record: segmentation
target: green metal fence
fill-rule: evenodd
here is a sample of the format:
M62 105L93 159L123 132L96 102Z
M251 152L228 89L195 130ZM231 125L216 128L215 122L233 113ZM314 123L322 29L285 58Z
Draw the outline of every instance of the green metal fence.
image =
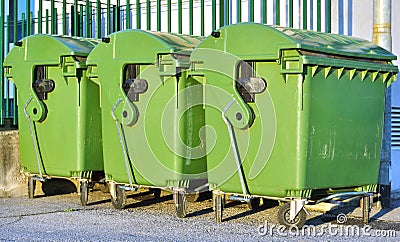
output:
M1 45L0 50L1 62L2 64L5 56L16 41L26 36L39 33L99 38L117 31L131 28L200 35L207 35L213 30L225 25L240 22L256 22L329 32L331 31L331 0L257 0L122 0L38 0L34 1L0 0L0 26ZM4 125L6 120L11 121L13 125L17 124L17 114L16 89L9 81L4 79L3 66L0 70L0 125ZM311 18L315 24L310 24Z

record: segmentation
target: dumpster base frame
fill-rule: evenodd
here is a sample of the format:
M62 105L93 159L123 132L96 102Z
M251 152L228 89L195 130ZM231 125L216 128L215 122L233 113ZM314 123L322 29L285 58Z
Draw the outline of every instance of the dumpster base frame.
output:
M308 211L303 206L307 204L312 205L318 204L322 202L328 201L334 198L343 197L362 197L362 202L361 204L363 215L362 219L364 224L368 224L370 219L371 203L371 197L375 193L371 191L364 191L342 192L337 193L329 195L323 198L317 200L313 200L309 198L293 197L280 197L268 196L254 195L233 193L225 192L218 190L212 190L213 198L213 209L215 212L215 216L216 222L221 222L224 220L222 218L224 206L226 199L236 201L245 202L251 204L252 200L261 198L266 199L278 201L280 203L289 203L290 209L290 215L289 220L294 221L299 215L300 217L299 228L303 226L306 219L303 214L301 216L299 214L304 212L308 215ZM278 212L278 221L283 220L279 216L285 213L281 212L283 211ZM287 227L294 226L298 226L294 224L289 226L288 224L282 224ZM255 209L259 209L257 205Z
M90 174L90 177L77 177L73 176L69 177L60 176L56 176L44 174L39 174L28 172L24 172L25 177L28 182L28 197L32 199L34 198L34 193L36 186L36 181L46 182L47 180L56 179L63 179L71 181L75 185L77 194L79 195L82 206L86 206L88 201L88 197L90 192L90 188L93 188L94 184L106 184L104 176L98 175L97 177L101 179L93 179L93 174L104 174L104 171L81 171L81 174ZM82 191L82 183L84 188Z
M181 180L177 183L181 185L186 184L183 186L170 186L169 181L167 186L161 186L141 185L132 183L133 184L114 182L116 181L107 181L112 202L114 207L118 209L123 209L126 204L126 196L124 193L127 191L137 191L143 189L148 189L154 195L157 200L160 196L161 191L172 192L173 196L174 203L176 207L176 214L178 218L182 218L186 217L187 211L187 206L186 204L189 199L195 201L204 188L208 187L207 183L203 184L206 179L195 179L193 180ZM202 185L198 187L194 188L189 186L189 184L194 181L199 181ZM188 194L194 194L194 198L187 197ZM121 191L124 194L118 196ZM204 192L209 191L207 188ZM120 198L123 201L119 201Z

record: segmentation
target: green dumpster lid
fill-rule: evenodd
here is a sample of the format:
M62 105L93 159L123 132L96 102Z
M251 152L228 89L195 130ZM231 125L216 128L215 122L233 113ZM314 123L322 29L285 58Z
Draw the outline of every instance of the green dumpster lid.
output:
M155 32L140 30L125 30L123 31L117 32L110 35L108 40L98 45L88 57L88 64L94 63L105 58L111 58L115 59L145 63L152 63L156 61L158 54L171 53L179 52L184 54L193 49L200 43L201 38L192 36L169 33Z
M23 50L23 55L24 61L29 62L36 62L44 64L55 64L60 62L60 56L77 56L86 57L98 42L96 40L73 37L57 36L46 35L42 34L35 35L29 36L21 40L22 44L21 46L15 46L10 52L5 61L5 63L9 63L17 61L20 61L21 55L13 57L15 52L15 55Z
M343 56L358 57L366 59L395 60L396 56L371 42L358 38L334 34L295 29L284 27L270 26L254 23L240 23L233 25L224 27L219 30L220 34L220 38L215 38L211 36L205 39L199 46L199 48L206 48L212 46L218 46L218 49L234 54L241 58L258 56L273 59L278 59L280 50L285 49L301 49L310 51ZM214 43L220 41L216 44Z

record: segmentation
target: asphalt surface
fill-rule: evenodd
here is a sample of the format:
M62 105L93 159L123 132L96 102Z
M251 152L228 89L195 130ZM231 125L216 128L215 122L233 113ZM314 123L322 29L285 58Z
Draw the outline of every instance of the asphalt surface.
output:
M96 190L90 194L88 206L82 207L77 193L48 196L40 195L32 199L26 197L14 198L0 198L0 241L250 241L384 241L400 241L399 200L394 201L392 209L382 210L374 209L371 223L367 226L361 224L360 209L353 207L336 210L328 214L309 211L308 219L304 230L282 230L277 223L276 215L279 207L263 208L257 211L249 210L246 204L227 202L224 212L224 219L222 223L214 223L214 213L212 209L212 202L210 198L204 197L199 201L188 204L188 214L186 218L180 219L175 216L175 207L171 194L163 192L160 199L154 199L152 194L145 192L128 195L128 207L122 210L115 209L110 202L109 194ZM346 222L342 224L337 223L337 214L344 214Z

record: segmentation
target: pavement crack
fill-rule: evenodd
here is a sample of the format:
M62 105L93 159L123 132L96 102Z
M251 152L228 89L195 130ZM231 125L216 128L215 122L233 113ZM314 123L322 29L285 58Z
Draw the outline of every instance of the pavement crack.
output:
M21 220L23 218L21 217L16 217L17 219L13 221L0 224L0 227L14 223L15 223Z
M25 214L21 214L8 216L4 216L0 217L0 219L7 218L20 218L34 216L45 215L50 214L61 213L76 212L84 210L82 211L96 210L94 209L87 209L71 208L67 208L69 209L59 210L44 212L35 213Z

